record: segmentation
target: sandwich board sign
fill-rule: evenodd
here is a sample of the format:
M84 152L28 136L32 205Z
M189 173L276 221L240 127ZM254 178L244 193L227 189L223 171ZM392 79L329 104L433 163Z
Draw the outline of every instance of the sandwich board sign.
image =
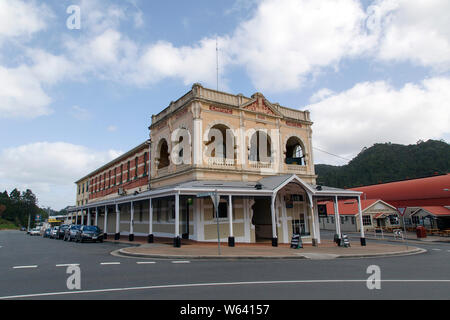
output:
M347 234L342 234L342 241L341 243L343 247L350 247L350 244Z
M302 241L300 235L301 234L293 234L291 242L291 244L290 248L296 249L303 248Z

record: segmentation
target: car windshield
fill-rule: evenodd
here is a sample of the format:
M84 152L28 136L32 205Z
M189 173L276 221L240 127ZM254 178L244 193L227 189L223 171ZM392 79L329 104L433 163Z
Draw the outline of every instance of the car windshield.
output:
M83 231L85 231L98 232L99 230L100 229L96 226L85 226L83 229Z
M81 226L79 225L74 225L70 228L72 229L76 229L77 230L81 228Z

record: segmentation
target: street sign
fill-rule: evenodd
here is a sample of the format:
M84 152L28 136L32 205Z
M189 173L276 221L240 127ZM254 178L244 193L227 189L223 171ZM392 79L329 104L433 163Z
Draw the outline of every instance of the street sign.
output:
M218 247L218 254L221 255L220 244L220 236L219 225L218 208L220 200L220 196L218 195L217 190L213 192L209 192L201 193L197 194L197 197L201 198L202 197L211 197L212 203L213 201L215 216L216 216L217 226Z
M402 217L404 215L406 208L404 207L399 207L401 208L397 208L397 210L400 214Z

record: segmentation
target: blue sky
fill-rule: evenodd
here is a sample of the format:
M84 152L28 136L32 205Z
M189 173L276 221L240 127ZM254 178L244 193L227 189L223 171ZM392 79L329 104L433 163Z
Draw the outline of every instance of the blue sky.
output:
M30 188L39 196L40 204L60 209L75 202L74 181L103 163L147 139L151 116L188 91L195 81L212 88L216 88L215 41L219 42L220 90L248 96L261 91L269 100L288 107L311 110L313 125L314 162L343 165L363 148L377 142L410 143L431 138L449 141L450 105L450 23L446 14L450 9L449 1L363 0L292 0L166 1L122 0L44 1L0 0L0 135L0 189ZM70 5L80 6L81 29L67 29L66 22L70 15L66 11ZM318 150L325 150L343 158L331 156Z

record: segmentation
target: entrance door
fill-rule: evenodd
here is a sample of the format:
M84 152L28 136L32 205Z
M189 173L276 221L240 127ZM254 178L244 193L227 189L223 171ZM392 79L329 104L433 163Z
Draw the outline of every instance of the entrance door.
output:
M272 239L272 230L271 207L271 197L255 197L255 202L252 208L253 209L252 224L255 225L255 241L267 241Z

